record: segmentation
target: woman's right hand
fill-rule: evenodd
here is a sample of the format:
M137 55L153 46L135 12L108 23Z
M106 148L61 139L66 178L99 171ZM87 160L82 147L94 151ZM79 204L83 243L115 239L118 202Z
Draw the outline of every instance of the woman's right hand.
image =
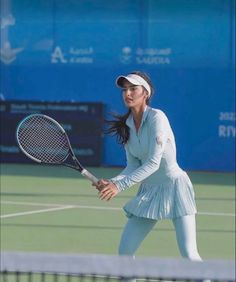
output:
M100 179L97 183L98 184L94 184L93 182L92 186L95 186L97 190L101 191L101 190L107 186L110 182L108 180L104 179Z

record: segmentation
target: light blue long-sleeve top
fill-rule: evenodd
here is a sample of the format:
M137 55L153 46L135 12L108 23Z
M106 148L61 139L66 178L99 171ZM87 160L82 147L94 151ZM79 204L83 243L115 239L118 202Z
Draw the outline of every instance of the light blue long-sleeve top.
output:
M131 113L126 122L130 130L130 136L128 141L125 146L127 165L125 169L117 176L111 179L111 180L117 187L120 192L138 183L142 182L138 193L124 208L129 215L132 214L137 216L153 218L172 218L187 214L191 214L196 212L193 187L186 173L178 166L176 158L176 147L174 135L167 117L161 110L152 108L147 106L143 114L141 124L137 132L132 115Z
M177 168L175 139L167 117L162 111L148 107L147 106L144 112L139 130L136 130L132 114L131 113L126 122L127 125L130 129L130 137L128 142L125 147L127 161L127 165L120 175L112 179L112 182L115 183L119 190L120 191L128 188L135 184L145 180L147 182L160 181L159 177L163 178L163 177L170 172L171 168Z

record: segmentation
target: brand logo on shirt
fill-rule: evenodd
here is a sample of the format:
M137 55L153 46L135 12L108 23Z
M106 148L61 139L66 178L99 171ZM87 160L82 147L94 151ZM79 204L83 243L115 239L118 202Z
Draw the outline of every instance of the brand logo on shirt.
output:
M157 138L156 136L156 141L157 145L162 147L163 146L163 142L161 137L159 135Z

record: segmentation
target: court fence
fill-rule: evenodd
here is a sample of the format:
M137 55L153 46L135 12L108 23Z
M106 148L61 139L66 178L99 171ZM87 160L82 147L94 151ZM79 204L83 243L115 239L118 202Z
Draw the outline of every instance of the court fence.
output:
M195 262L184 259L144 257L135 258L124 256L118 256L91 254L82 255L80 254L35 253L10 252L1 252L1 267L0 269L2 282L10 282L14 281L19 282L44 282L48 281L59 282L73 282L76 278L76 281L114 281L118 280L129 281L135 281L135 279L139 279L147 281L158 281L162 280L173 281L235 281L235 262L232 260L207 260L203 262Z

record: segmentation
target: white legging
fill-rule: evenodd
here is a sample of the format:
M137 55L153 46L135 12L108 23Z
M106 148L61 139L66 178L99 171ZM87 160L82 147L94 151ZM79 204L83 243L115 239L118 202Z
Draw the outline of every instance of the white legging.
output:
M136 251L145 237L152 229L157 222L157 220L150 219L144 218L134 217L129 218L122 235L119 248L119 255L125 255L134 256ZM196 230L195 215L188 215L174 219L173 218L173 223L175 227L176 232L176 236L179 248L182 257L187 258L191 260L196 260L200 261L202 260L198 253L196 239Z

